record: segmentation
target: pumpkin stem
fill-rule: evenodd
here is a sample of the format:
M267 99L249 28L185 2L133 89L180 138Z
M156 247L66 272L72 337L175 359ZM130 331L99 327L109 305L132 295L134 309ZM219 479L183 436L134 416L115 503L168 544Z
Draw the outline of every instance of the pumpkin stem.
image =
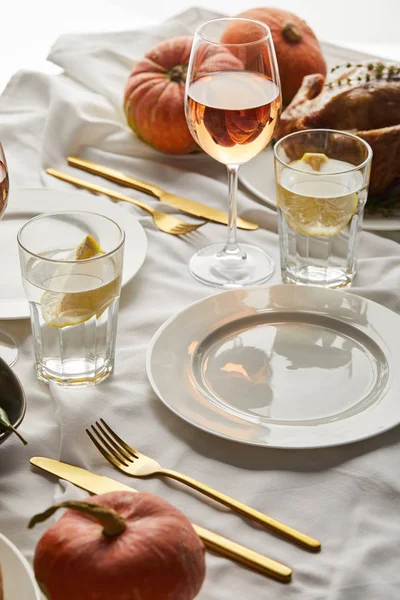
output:
M283 26L282 29L282 33L285 39L290 42L299 42L302 38L302 34L300 30L294 23L290 22L286 22Z
M83 513L92 517L100 523L103 527L103 535L107 537L112 537L118 535L126 529L125 519L113 509L104 505L99 505L81 501L66 501L52 506L43 512L33 516L28 525L28 528L33 528L36 524L44 521L55 513L60 508L68 508Z
M176 65L171 69L169 70L168 75L169 79L172 81L179 83L185 83L186 79L188 66L186 65Z

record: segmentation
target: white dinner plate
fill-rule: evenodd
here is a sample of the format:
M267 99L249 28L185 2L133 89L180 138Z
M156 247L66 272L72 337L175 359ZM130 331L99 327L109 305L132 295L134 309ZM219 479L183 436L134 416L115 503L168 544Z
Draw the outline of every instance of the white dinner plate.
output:
M0 296L0 320L28 318L30 314L22 283L18 253L17 233L24 223L41 213L62 210L85 210L99 213L109 217L119 224L125 231L126 236L122 285L128 283L142 266L146 255L147 247L147 239L143 228L136 218L108 200L81 192L45 189L23 189L11 191L7 208L0 223L0 270L2 281Z
M269 147L248 162L244 164L240 167L238 176L241 183L252 193L264 202L270 208L276 210L277 206L276 201L275 178L274 173L274 162L273 149ZM400 216L382 217L369 215L365 214L363 222L363 229L371 231L400 231Z
M0 563L2 571L4 590L4 600L41 600L42 596L31 568L29 564L22 554L5 536L0 533Z
M284 285L277 285L227 291L201 300L170 319L155 333L147 354L147 373L153 388L164 404L184 420L212 434L247 444L283 448L312 448L339 445L371 437L400 424L400 346L398 340L400 317L383 306L353 294L329 289Z

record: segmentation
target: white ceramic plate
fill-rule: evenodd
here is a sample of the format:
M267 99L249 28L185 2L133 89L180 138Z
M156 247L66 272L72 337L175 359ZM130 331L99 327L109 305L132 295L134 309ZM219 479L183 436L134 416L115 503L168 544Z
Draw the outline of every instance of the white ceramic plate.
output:
M311 287L277 285L227 291L201 300L167 321L154 336L147 353L147 373L153 388L165 405L189 423L218 436L253 445L284 448L310 448L340 445L374 436L400 423L400 347L398 341L400 317L383 306L350 293Z
M247 163L241 166L239 170L239 180L248 190L264 202L270 208L277 210L274 171L273 149L269 147ZM363 228L370 231L400 231L400 217L391 217L387 218L381 217L373 217L369 215L364 215Z
M103 214L114 220L125 230L126 236L123 275L123 285L130 281L142 265L146 255L147 247L147 240L144 230L139 222L135 217L104 198L92 196L84 192L43 189L23 189L11 191L8 206L0 223L0 270L2 281L0 296L0 319L20 319L29 317L29 306L26 299L22 283L18 253L17 232L25 222L41 213L62 210L86 210Z
M4 536L0 532L0 562L3 576L4 594L4 600L41 600L42 596L33 574L31 567L19 550Z

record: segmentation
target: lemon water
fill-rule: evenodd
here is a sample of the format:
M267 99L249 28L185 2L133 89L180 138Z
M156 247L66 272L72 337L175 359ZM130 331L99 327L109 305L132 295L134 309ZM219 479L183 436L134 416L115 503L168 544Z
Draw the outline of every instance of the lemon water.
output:
M35 353L39 379L46 381L50 379L63 383L82 385L99 381L112 373L117 323L120 283L120 276L116 276L116 267L113 259L106 257L99 261L93 260L59 263L46 262L46 258L54 260L67 260L71 253L71 248L46 252L38 259L32 258L27 265L24 280L25 291L30 305L32 332L35 339Z
M283 280L290 283L308 284L325 287L342 287L350 284L355 273L356 247L357 237L362 224L363 211L367 196L367 190L363 185L362 175L349 163L317 154L309 154L291 164L282 170L277 188L277 197L280 240L281 266Z

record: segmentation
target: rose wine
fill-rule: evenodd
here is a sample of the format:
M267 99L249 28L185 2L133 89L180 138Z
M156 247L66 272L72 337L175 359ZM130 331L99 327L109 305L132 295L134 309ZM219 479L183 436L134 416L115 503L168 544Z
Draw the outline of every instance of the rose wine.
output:
M7 205L7 201L9 186L8 175L6 167L4 163L0 160L0 219L5 211Z
M209 74L193 81L189 86L187 107L190 127L193 135L205 152L223 164L242 164L254 157L269 143L273 135L281 109L281 99L278 86L266 76L251 72L239 71L222 71Z

